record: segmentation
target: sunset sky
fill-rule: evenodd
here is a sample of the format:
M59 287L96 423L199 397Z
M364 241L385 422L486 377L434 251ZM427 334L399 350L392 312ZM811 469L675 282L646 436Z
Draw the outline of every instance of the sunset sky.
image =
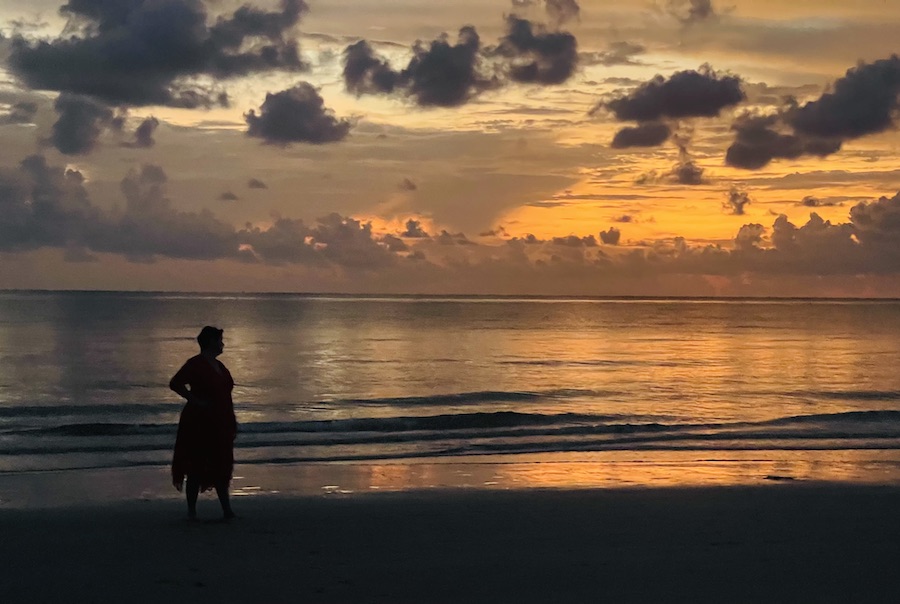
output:
M623 295L900 296L900 57L900 2L893 0L640 0L633 2L594 0L258 0L7 0L0 4L0 288L464 294Z

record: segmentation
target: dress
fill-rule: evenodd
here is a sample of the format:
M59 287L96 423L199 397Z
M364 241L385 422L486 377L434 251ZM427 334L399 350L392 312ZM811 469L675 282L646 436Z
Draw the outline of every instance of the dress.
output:
M188 360L170 381L172 387L189 385L193 395L207 402L206 407L193 403L186 403L181 412L173 455L172 470L173 480L180 484L185 476L198 480L202 491L231 480L233 469L233 447L237 426L233 408L232 393L234 382L231 375L223 363L216 361L222 373L217 372L209 361L200 354Z

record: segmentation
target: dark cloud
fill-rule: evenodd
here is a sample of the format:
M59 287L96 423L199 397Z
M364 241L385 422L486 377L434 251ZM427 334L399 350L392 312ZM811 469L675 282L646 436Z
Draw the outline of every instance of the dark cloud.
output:
M217 219L208 209L198 213L178 211L166 193L167 176L161 167L145 164L140 170L133 170L122 180L120 188L126 202L124 210L118 209L106 217L107 228L103 229L101 236L87 242L89 248L95 251L123 254L134 260L151 261L157 256L208 260L235 256L238 248L233 226Z
M367 41L361 40L346 47L343 53L343 76L346 90L358 96L365 94L391 94L401 81L401 74L393 70L387 61L376 56L374 51Z
M141 171L133 171L121 182L127 205L108 212L92 205L83 184L85 178L76 171L49 166L43 156L31 156L22 161L18 169L0 171L0 248L11 251L50 247L122 254L134 259L150 260L157 255L178 258L213 259L232 255L237 248L232 227L215 219L208 211L198 214L177 212L164 194L165 173L157 166L145 166Z
M613 222L622 223L630 223L635 222L635 217L631 215L626 214L615 218Z
M220 17L210 26L205 4L199 0L71 0L61 8L61 13L70 17L70 24L63 36L49 41L32 41L16 35L12 40L8 64L14 74L29 88L90 95L112 104L135 105L165 105L190 108L227 103L227 98L221 92L190 84L193 78L208 76L220 79L279 69L297 71L305 68L291 31L308 8L303 0L282 0L280 11L269 12L247 5L238 9L229 17Z
M734 106L744 100L745 96L741 88L741 79L735 76L720 75L708 66L704 66L699 70L690 70L677 72L667 79L658 75L629 94L601 103L592 112L604 107L611 111L619 121L655 121L663 118L716 117L724 107Z
M692 136L692 132L681 132L674 137L675 142L679 150L679 160L670 172L669 176L675 183L686 185L698 185L704 183L703 175L705 171L702 167L698 166L691 156L688 147Z
M475 27L467 26L460 28L456 43L452 44L446 34L429 43L417 42L412 48L412 58L403 70L393 68L388 60L377 55L368 41L361 40L346 47L343 53L343 78L346 90L358 96L365 94L395 94L412 98L420 107L436 106L449 107L462 105L486 90L499 87L503 83L500 74L513 81L548 85L563 83L573 74L578 62L577 40L567 32L550 31L525 19L512 15L507 17L507 32L495 47L483 48ZM569 2L562 2L558 6L569 6Z
M414 56L401 75L408 94L421 106L455 106L463 104L479 92L493 86L493 82L478 72L479 53L481 46L480 39L474 27L466 26L460 29L456 45L450 44L446 37L433 41L429 44L418 43L413 47Z
M545 9L550 20L556 24L559 25L574 19L575 20L579 19L580 15L580 7L576 0L545 0Z
M762 168L775 159L794 159L804 155L824 157L839 151L844 141L885 131L893 127L900 107L900 57L893 55L889 58L869 63L861 63L834 83L832 90L821 95L819 99L801 105L792 99L776 113L767 115L746 114L739 117L731 127L736 133L735 140L726 153L726 163L736 167L754 170Z
M731 128L736 132L735 142L727 149L725 160L727 164L735 167L754 170L764 167L774 159L795 159L805 154L823 156L837 152L841 146L840 139L812 139L779 131L783 129L782 114L759 115L745 114L736 119Z
M763 240L766 230L764 226L760 224L746 224L740 228L734 240L735 248L740 251L751 249L757 247Z
M33 123L33 120L38 110L38 106L36 102L22 101L13 104L7 114L0 116L0 125L9 124L20 124Z
M850 220L853 226L854 235L861 245L884 257L887 261L895 261L900 255L900 192L891 198L882 197L873 202L862 202L853 207L850 212Z
M268 187L265 182L259 179L255 178L250 178L247 183L247 187L251 189L267 189Z
M151 116L146 118L139 124L134 133L135 140L127 146L141 148L148 148L155 145L155 140L153 136L160 123L157 118Z
M350 269L371 270L391 265L397 260L393 252L398 249L397 243L389 235L386 241L373 236L371 224L334 213L318 219L316 225L307 225L304 221L278 217L268 230L249 226L237 233L237 238L250 258L273 264L296 263L318 266L334 265Z
M238 259L279 264L287 262L365 270L390 265L402 247L393 237L380 238L373 235L370 224L336 214L328 215L310 226L299 220L280 218L268 229L248 225L239 231L206 209L198 213L178 211L166 193L167 176L159 166L149 165L130 171L120 184L125 204L106 211L93 205L84 186L84 178L79 172L50 166L42 156L36 155L24 159L16 169L0 168L0 251L14 252L49 247L67 250L68 257L88 258L90 251L123 255L134 261L149 262L160 256L197 260Z
M405 191L416 191L418 187L412 180L408 178L404 178L398 185L398 189Z
M658 146L667 140L671 134L671 130L669 126L660 122L647 122L634 127L624 127L615 134L611 145L613 148L648 147Z
M578 63L577 41L571 33L547 31L541 26L524 19L511 15L507 17L507 33L492 52L504 57L509 61L507 68L511 79L520 82L546 84L558 84L564 82L573 74Z
M506 244L513 245L517 245L521 244L528 245L535 245L544 243L544 241L538 238L534 235L529 233L522 237L514 237L508 240Z
M894 126L898 110L898 95L900 91L900 57L893 55L887 59L878 60L870 64L862 63L846 72L845 76L835 82L831 92L827 92L818 99L793 108L787 112L786 120L798 134L818 138L854 139L866 135L885 131Z
M218 196L218 200L223 201L236 201L240 199L238 195L237 195L232 191L229 190L222 193Z
M745 206L751 203L751 199L748 192L734 185L727 193L727 198L723 205L725 209L734 215L743 215L745 212Z
M508 233L502 225L499 225L493 229L479 233L479 237L508 237Z
M838 206L842 205L840 202L832 200L824 200L814 196L808 195L803 198L797 205L808 207L825 207Z
M450 233L443 229L438 235L434 237L434 241L441 245L474 245L473 242L468 239L464 233Z
M276 93L268 93L260 109L259 114L252 110L244 116L248 125L247 135L264 139L265 143L284 145L296 142L304 142L318 144L340 141L348 135L352 124L348 120L336 118L330 109L325 108L323 99L310 83L302 82L295 87Z
M87 97L65 93L61 93L55 102L54 107L58 115L58 120L52 125L52 131L49 141L61 153L70 155L90 153L95 147L103 131L111 125L113 118L113 111L105 105Z
M400 238L390 234L386 234L379 240L389 251L397 253L398 252L404 252L409 250L409 248L405 242Z
M80 244L90 237L99 220L100 212L92 206L83 185L84 177L76 171L49 167L42 156L36 155L24 159L16 169L0 168L0 251L21 251L46 247L68 247L73 244Z
M712 4L711 0L668 0L666 7L666 11L685 25L689 25L706 21L715 20L718 16L715 9Z
M401 235L402 237L413 238L428 238L429 234L421 227L420 221L409 219L406 223L406 228Z
M691 136L680 133L672 137L679 149L678 160L668 172L661 173L654 170L643 174L635 180L636 184L642 185L663 182L686 185L700 185L706 182L703 177L705 169L697 164L690 155L687 147Z
M611 227L606 231L602 231L598 234L602 242L603 243L609 245L618 245L621 237L621 233L619 229L615 227Z
M543 0L545 11L549 19L557 26L574 19L576 20L580 18L580 6L576 0ZM513 9L526 9L537 6L542 4L541 0L512 0L512 5Z
M553 237L550 242L553 244L568 247L595 247L598 245L596 239L593 235L588 235L583 237L579 237L575 235L570 235L565 237Z
M676 183L686 185L698 185L705 183L703 176L705 169L697 165L693 160L688 157L683 157L673 168L671 172L671 177Z
M355 95L400 93L413 99L419 106L439 106L448 107L462 105L480 92L496 85L496 81L481 74L479 70L481 45L480 39L474 27L466 26L459 30L456 44L451 44L446 34L429 43L417 42L412 49L413 56L404 70L395 71L386 60L376 56L370 45L365 40L355 43L345 48L343 77L346 89Z

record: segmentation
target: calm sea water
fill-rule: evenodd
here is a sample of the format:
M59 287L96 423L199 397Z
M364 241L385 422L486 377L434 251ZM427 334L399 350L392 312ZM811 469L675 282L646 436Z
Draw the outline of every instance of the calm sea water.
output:
M168 464L181 402L166 386L170 377L197 349L194 336L205 323L225 328L224 361L237 381L234 397L240 426L236 457L245 464L333 460L485 459L489 456L599 452L674 452L705 457L721 452L750 451L761 457L778 450L794 453L900 451L900 301L545 300L315 297L287 295L226 295L0 292L0 472Z

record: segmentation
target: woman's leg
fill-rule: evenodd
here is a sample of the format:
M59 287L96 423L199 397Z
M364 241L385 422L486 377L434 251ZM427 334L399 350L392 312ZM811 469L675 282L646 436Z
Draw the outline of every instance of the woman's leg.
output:
M200 488L199 480L189 475L186 480L186 494L188 509L188 515L189 519L195 519L197 515L196 512L196 505Z
M229 495L229 481L227 480L215 484L216 493L222 508L224 517L227 519L234 518L235 515L231 509Z

